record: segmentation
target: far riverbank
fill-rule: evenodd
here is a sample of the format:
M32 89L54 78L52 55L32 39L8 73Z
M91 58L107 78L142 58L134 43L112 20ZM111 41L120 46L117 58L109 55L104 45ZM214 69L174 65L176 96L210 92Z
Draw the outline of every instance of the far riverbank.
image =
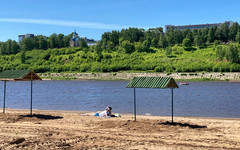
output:
M240 73L238 72L230 73L232 72L220 73L221 72L217 73L216 72L212 73L124 73L115 72L111 73L45 73L39 74L41 78L45 79L46 80L130 80L134 77L161 77L159 76L166 77L172 77L177 80L182 80L201 81L216 81L214 80L221 81L240 81Z

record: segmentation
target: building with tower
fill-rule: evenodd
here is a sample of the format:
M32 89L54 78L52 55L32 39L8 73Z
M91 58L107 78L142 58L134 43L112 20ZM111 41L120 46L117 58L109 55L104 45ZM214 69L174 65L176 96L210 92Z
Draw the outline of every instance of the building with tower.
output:
M80 38L76 32L76 29L73 34L73 36L70 40L70 46L73 47L79 47L80 45Z
M70 46L73 47L79 47L80 45L80 41L81 43L80 39L84 40L87 45L89 46L96 45L96 41L93 39L89 39L86 37L79 37L77 33L76 34L76 29L73 33L73 37L71 38L69 42L70 42Z

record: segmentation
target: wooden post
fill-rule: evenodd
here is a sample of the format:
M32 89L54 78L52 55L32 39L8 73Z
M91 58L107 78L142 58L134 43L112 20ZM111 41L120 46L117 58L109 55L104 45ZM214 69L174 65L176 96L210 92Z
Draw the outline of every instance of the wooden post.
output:
M136 96L135 87L134 90L134 121L136 121Z
M5 113L5 104L6 92L6 79L4 82L4 95L3 108L3 113Z
M172 90L171 94L172 92L172 124L173 122L173 87L171 88Z
M30 106L31 104L30 109L30 115L32 115L32 87L33 83L32 78L32 71L31 74L31 102Z
M31 102L30 111L30 115L32 115L32 83L33 81L31 79Z

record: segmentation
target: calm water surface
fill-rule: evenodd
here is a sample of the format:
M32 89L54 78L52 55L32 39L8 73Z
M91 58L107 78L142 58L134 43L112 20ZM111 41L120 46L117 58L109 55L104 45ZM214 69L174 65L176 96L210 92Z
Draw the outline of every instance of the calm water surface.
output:
M128 81L33 81L33 109L64 110L94 111L103 110L107 106L113 107L113 112L124 113L133 113L133 89L129 88L126 88ZM174 116L189 116L212 117L235 117L240 118L240 82L190 82L190 85L180 85L178 89L174 89ZM154 115L171 116L171 89L136 89L137 105L137 114L143 115L147 113ZM30 107L30 82L7 82L6 101L6 108L29 109ZM1 80L0 85L0 106L2 109L3 103L3 83Z

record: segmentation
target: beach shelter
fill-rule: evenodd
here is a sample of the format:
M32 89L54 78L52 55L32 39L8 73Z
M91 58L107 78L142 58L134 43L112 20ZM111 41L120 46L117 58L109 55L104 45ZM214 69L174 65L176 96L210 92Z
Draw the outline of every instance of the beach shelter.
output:
M42 80L34 71L29 69L30 70L10 70L4 71L0 73L0 80L3 81L4 81L4 94L3 109L3 113L5 113L5 106L6 90L6 82L9 81L31 81L31 98L30 113L32 116L32 92L33 80Z
M172 123L173 121L173 90L174 88L178 88L178 86L174 79L171 77L134 77L128 84L126 87L127 88L134 88L134 117L136 122L136 93L135 88L159 88L163 89L170 88L172 92L171 91L172 101Z

